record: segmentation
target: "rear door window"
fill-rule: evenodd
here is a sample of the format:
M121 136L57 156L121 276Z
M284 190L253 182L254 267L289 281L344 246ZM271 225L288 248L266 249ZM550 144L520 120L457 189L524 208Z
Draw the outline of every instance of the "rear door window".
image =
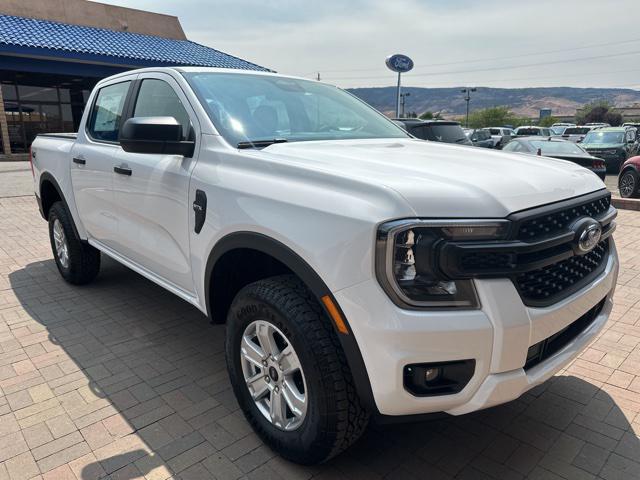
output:
M125 102L131 81L126 81L101 88L98 92L94 104L89 120L88 131L90 136L96 140L110 142L117 142L119 133L120 124Z

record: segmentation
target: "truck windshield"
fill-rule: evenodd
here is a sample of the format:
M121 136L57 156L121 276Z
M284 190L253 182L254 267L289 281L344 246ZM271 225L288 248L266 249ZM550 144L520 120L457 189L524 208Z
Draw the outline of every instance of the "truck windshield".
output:
M592 131L587 135L583 141L584 144L622 144L624 141L624 133L620 132Z
M183 74L203 105L219 133L234 146L247 142L272 141L296 141L387 138L408 138L407 133L382 115L358 99L338 88L317 82L266 75L205 72L188 72Z

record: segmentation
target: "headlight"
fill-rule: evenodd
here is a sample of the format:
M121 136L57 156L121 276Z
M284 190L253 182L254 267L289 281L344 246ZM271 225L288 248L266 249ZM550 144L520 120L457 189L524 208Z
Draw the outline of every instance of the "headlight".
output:
M376 275L382 287L396 304L404 308L455 308L474 309L479 308L479 302L471 280L452 280L441 273L438 264L438 253L440 245L447 241L463 242L472 241L489 241L505 238L510 222L502 220L419 220L413 219L388 222L380 226L377 234L376 257Z

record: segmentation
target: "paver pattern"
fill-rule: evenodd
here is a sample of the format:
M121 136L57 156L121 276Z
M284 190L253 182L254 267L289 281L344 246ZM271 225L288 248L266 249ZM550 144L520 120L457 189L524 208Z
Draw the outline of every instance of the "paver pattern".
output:
M622 262L613 315L602 334L572 365L551 380L509 404L461 417L438 415L420 423L371 426L361 441L346 453L324 465L312 468L293 465L278 457L260 442L238 410L226 373L223 349L224 326L211 324L196 309L120 265L106 259L97 282L85 287L71 287L61 279L52 260L45 221L40 218L33 196L7 197L18 188L7 183L7 175L0 172L0 479L62 479L254 479L516 479L640 479L640 212L621 211L616 239Z

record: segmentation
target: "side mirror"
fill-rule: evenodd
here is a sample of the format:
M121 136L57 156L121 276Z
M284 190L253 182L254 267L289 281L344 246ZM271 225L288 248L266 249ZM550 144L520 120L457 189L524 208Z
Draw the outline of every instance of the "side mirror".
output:
M122 127L120 131L119 141L124 151L134 153L181 155L187 157L193 156L195 145L193 140L183 141L182 125L173 117L135 117L127 120Z

